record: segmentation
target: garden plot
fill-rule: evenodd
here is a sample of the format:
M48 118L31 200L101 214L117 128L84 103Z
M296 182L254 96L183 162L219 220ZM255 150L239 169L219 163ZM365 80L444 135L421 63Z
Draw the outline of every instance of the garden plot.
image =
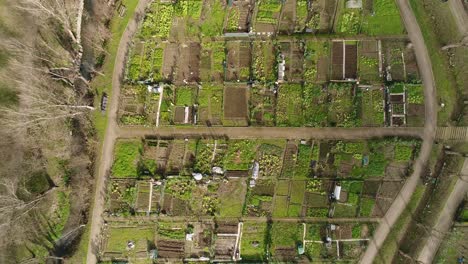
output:
M320 142L319 160L315 166L315 175L322 177L333 177L336 175L342 178L379 178L388 177L395 178L395 175L386 175L388 167L396 162L409 168L419 148L419 142L415 140L405 140L397 138L392 139L361 141L327 141Z
M264 179L273 179L277 178L281 175L283 160L284 148L285 146L284 141L265 141L258 146L256 158L256 162L254 166L258 168L256 172L254 167L253 170L253 178Z
M304 125L314 127L324 127L328 125L328 93L327 89L323 86L318 84L305 84L303 94L303 105Z
M364 87L360 87L361 99L361 113L362 125L366 127L378 126L382 126L385 122L384 104L385 106L384 92L383 88L379 86L368 86Z
M228 181L224 181L220 183L217 192L217 196L220 202L219 207L219 217L238 217L242 216L245 199L247 191L247 183L245 178L232 178Z
M276 30L281 11L282 6L281 1L273 0L262 0L258 1L257 0L254 25L254 31L258 33L265 34L273 34Z
M303 204L305 195L306 187L306 181L294 181L282 180L278 182L275 196L274 200L274 204L273 217L298 217L303 216Z
M302 126L303 122L303 109L301 104L303 97L303 93L301 84L295 84L285 83L280 86L278 91L276 111L276 122L277 126Z
M277 73L275 70L275 66L277 61L276 56L275 47L272 41L264 41L258 40L253 42L253 50L252 69L253 79L259 81L263 83L268 83L273 82L277 80Z
M191 144L196 142L187 142L183 140L173 140L170 145L170 151L168 161L166 167L166 175L177 175L181 174L186 175L188 174L187 170L192 166L193 160L195 156L195 151L194 146Z
M256 142L252 140L230 140L228 146L227 152L224 159L224 166L225 170L230 171L248 171L251 167L255 158L256 154L257 146Z
M409 43L407 40L382 40L382 46L383 66L386 72L386 81L399 81L403 82L408 80L412 80L416 81L419 79L419 75L416 61L415 59L413 47Z
M408 105L407 118L407 122L409 126L423 126L424 124L425 109L424 104L424 95L423 88L422 84L405 84Z
M347 83L330 83L328 86L329 99L328 108L328 122L330 126L345 127L352 127L357 126L361 123L358 117L359 98L355 96L356 91L354 85Z
M170 35L171 39L183 39L190 36L199 34L199 29L198 25L202 12L203 4L203 0L179 0L174 5L174 19L172 23L171 31Z
M153 1L149 8L149 10L146 14L138 36L140 38L144 40L154 37L168 38L172 24L174 13L174 5L170 2L164 1L160 1Z
M202 37L211 37L218 36L222 34L226 13L226 1L210 0L205 0L202 11L200 27L200 32Z
M270 87L257 84L254 84L251 89L250 102L249 100L250 112L250 119L251 125L256 126L275 126L275 115L276 99L275 88L272 84Z
M116 143L114 153L114 162L112 167L111 172L112 177L119 178L135 178L139 176L138 169L138 164L141 160L141 156L140 152L143 147L141 140L118 140Z
M175 71L175 79L172 81L176 84L183 84L189 82L196 82L200 81L199 75L200 59L201 47L199 43L191 42L187 43L181 43L179 47L177 61Z
M335 18L334 27L335 25L334 32L344 35L355 35L359 34L361 30L362 16L362 12L361 8L348 8L347 6L351 1L339 1L338 3L337 14ZM353 1L355 3L357 2Z
M324 82L328 81L329 77L329 66L330 42L326 41L318 40L307 40L305 45L304 60L304 65L303 67L304 71L303 75L304 81L309 83Z
M224 116L223 121L224 126L248 126L248 88L245 84L234 85L236 84L225 85L223 98L229 98L229 100L224 100L223 113Z
M341 191L340 196L335 205L334 203L333 217L338 218L345 218L347 217L352 218L358 216L358 210L360 202L363 185L363 181L341 181L338 183L341 187Z
M389 121L390 126L399 126L406 125L407 121L406 119L407 111L407 96L405 91L405 87L403 83L397 83L387 89L388 93L386 100L388 114L387 114Z
M192 194L196 188L195 183L191 178L185 178L171 178L166 181L164 185L164 193L162 206L161 210L161 214L165 215L174 216L184 216L190 213L190 199L192 198Z
M259 222L243 222L242 237L239 247L242 260L249 261L254 261L259 262L266 261L267 258L268 246L267 236L268 232L267 223Z
M284 76L284 80L290 82L299 82L303 80L304 53L304 43L296 41L289 41L287 42L279 42L278 46L278 50L280 57L284 58L285 62Z
M299 11L301 16L303 21L304 19L304 9L301 9L297 10L296 8L296 4L297 0L286 0L283 5L283 6L280 19L279 18L278 31L282 34L290 34L294 32L296 27L296 15ZM305 17L307 17L307 9L305 11L306 12ZM307 1L305 1L306 6L307 7ZM301 7L303 6L302 4Z
M331 33L334 24L336 12L336 6L341 2L338 0L320 0L312 2L312 6L314 11L312 14L311 20L308 22L312 25L308 28L315 28L316 25L318 25L317 29L319 33Z
M298 152L298 145L293 141L288 141L286 145L283 157L283 167L282 169L280 178L284 178L286 179L295 177L294 172L294 171L296 164Z
M244 214L248 216L257 216L255 217L264 216L270 216L272 212L273 206L273 197L275 190L275 185L273 181L267 180L257 180L255 185L250 187L247 194L246 199L246 203L245 210Z
M118 120L120 124L125 125L133 126L134 125L154 125L155 123L157 108L157 104L159 100L160 95L152 90L149 91L148 87L144 85L124 85L122 89L122 93L119 99L119 109L118 114L119 118Z
M212 41L208 39L203 41L201 46L202 48L200 56L200 77L201 81L208 82L221 82L224 80L225 66L225 49L224 42L218 41Z
M271 240L270 251L272 255L273 260L278 261L292 261L298 256L297 245L302 242L303 238L303 231L304 229L302 224L297 224L281 222L274 222L271 227Z
M185 252L186 250L186 258L190 258L211 257L211 248L213 241L214 230L214 226L212 222L192 222L188 225L187 232L193 234L191 241L186 241Z
M357 41L348 41L334 40L332 43L332 71L331 78L334 80L355 80L357 77Z
M131 261L135 261L149 258L147 253L154 249L155 233L155 228L152 226L141 225L137 226L126 226L110 225L105 232L103 251L103 260L120 259L127 259Z
M184 86L176 87L175 92L175 98L174 103L175 101L173 121L176 124L193 124L196 119L196 115L194 107L195 102L197 101L198 87Z
M394 0L366 0L363 9L362 26L361 30L364 34L373 36L386 35L399 35L404 34L404 28L397 5Z
M222 124L223 112L223 87L220 85L212 83L207 83L202 85L202 87L198 92L198 117L199 123L209 126L217 126Z
M254 9L255 1L249 0L242 1L233 1L232 5L228 9L226 19L224 32L249 32L250 30L252 16Z
M137 183L136 187L137 189L136 194L135 211L138 213L146 213L151 211L151 207L149 205L150 201L150 197L152 194L152 186L151 188L152 183L149 181L142 181Z
M382 83L381 64L379 53L379 46L381 46L381 40L362 40L358 45L358 51L359 55L358 64L358 70L359 80L361 84L367 84Z
M329 202L328 195L332 189L333 185L332 181L316 179L311 179L306 182L306 191L304 197L304 202L303 215L310 217L319 217L323 218L329 216Z
M113 215L120 216L126 216L134 214L137 190L135 180L119 180L111 180L108 187L107 208L108 212Z
M185 235L187 231L187 227L184 223L180 223L169 221L158 221L158 224L156 236L156 246L158 255L158 259L169 260L179 260L185 257Z
M226 41L227 59L226 64L226 80L239 82L240 81L246 81L250 80L250 76L251 52L251 46L250 42L242 41Z
M132 47L129 60L127 64L126 77L126 81L133 83L140 81L148 81L161 80L162 78L163 52L164 44L157 44L151 40L147 42L138 42Z
M238 235L239 237L239 223L235 222L217 222L217 227L215 231L216 235L214 243L214 260L217 261L223 260L227 260L231 261L235 255L236 250L239 242Z
M200 173L208 175L214 174L214 167L222 168L223 166L224 156L228 148L227 143L223 140L217 140L202 140L198 141L197 146L196 156L193 170L197 173Z
M167 164L170 151L169 146L171 142L164 140L146 140L144 147L144 157L146 160L150 160L154 161L155 169L154 176L161 176L165 174Z
M179 44L174 42L164 43L163 63L161 72L164 80L174 80L176 72L176 68L178 63L178 60L180 56L179 52Z

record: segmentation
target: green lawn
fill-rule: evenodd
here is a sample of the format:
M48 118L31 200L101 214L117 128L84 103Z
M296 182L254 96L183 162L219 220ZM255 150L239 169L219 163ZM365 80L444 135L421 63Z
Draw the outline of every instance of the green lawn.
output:
M229 186L229 192L225 192L219 193L218 197L220 202L219 208L219 215L222 217L241 217L242 213L244 202L245 192L247 187L246 183L244 179L232 179L227 183L220 183L225 184Z
M287 196L276 196L274 200L274 202L273 217L287 217L288 215L288 204L289 204Z
M362 27L361 31L366 34L374 36L387 35L399 35L404 33L404 26L402 22L398 8L394 0L373 0L373 13L363 15L363 20Z
M272 224L271 233L271 251L274 255L274 249L277 247L296 247L297 243L302 241L303 231L303 224L297 224L282 222L276 222Z
M242 233L241 248L241 256L243 260L252 261L262 261L266 259L266 252L268 244L266 240L267 238L267 224L259 222L244 222L243 227Z
M139 160L140 156L140 152L142 148L142 144L140 140L121 140L116 143L115 147L114 156L114 163L112 167L112 177L137 177L137 164Z
M142 249L146 250L148 241L154 241L155 233L155 229L148 227L111 227L109 234L109 238L106 247L105 251L116 252L127 252L127 245L128 241L133 241L135 244L135 248Z

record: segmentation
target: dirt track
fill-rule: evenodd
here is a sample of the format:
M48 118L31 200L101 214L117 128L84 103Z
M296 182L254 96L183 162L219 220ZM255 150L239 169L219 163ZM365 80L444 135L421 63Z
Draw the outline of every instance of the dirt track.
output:
M449 0L450 9L451 9L454 19L460 32L462 36L462 37L467 36L468 36L468 15L465 10L463 5L462 0Z
M112 95L110 99L108 114L108 122L106 132L99 159L99 165L96 177L94 201L92 215L90 219L91 223L90 228L90 240L88 246L87 259L86 264L97 264L97 254L99 242L99 237L103 222L102 215L104 211L105 201L105 187L106 175L112 164L113 152L114 144L117 137L116 133L118 128L117 119L118 99L120 95L120 83L125 65L125 57L132 38L137 29L137 20L143 18L146 7L152 0L140 0L135 11L134 17L130 19L126 29L121 38L116 56L112 80Z
M203 136L237 138L275 138L298 139L364 139L377 137L394 136L401 136L422 137L424 132L422 127L408 128L341 128L297 128L275 127L165 127L161 128L119 127L118 137L123 138L129 138L151 136L159 136L163 137L172 136L180 137Z
M409 4L408 0L396 0L403 20L411 42L413 43L417 61L424 87L425 105L425 124L423 136L423 143L421 149L420 155L415 163L413 173L407 180L405 184L382 220L374 235L373 240L371 240L367 249L361 259L360 263L369 264L373 262L385 240L398 218L406 207L419 181L425 165L429 158L436 131L437 119L437 114L436 93L431 61L425 44L423 36L416 19Z
M457 181L453 190L447 200L443 209L440 214L434 227L431 232L431 235L426 242L425 246L421 251L418 257L418 261L422 263L432 263L434 258L443 239L446 233L452 225L453 221L453 217L459 205L465 196L468 190L468 158L466 158L461 173Z

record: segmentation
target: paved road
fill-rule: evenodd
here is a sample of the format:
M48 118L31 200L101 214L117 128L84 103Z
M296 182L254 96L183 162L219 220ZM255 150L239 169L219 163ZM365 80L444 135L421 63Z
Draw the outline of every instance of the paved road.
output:
M151 136L159 136L163 137L172 136L178 137L191 136L203 136L237 138L275 138L298 139L364 139L377 137L394 136L401 136L422 137L424 134L424 130L422 127L400 128L386 128L382 127L362 128L298 128L276 127L166 127L154 128L132 127L120 127L118 133L118 137L123 138L129 138Z
M112 79L112 94L109 106L108 117L108 122L105 136L101 152L99 158L99 165L96 177L93 209L91 219L90 238L87 255L87 264L93 264L97 263L97 253L99 242L99 237L103 221L102 215L104 210L105 202L105 194L106 188L105 183L106 179L106 175L111 166L112 161L114 144L117 137L117 112L120 93L120 82L125 66L125 56L132 38L137 29L137 19L141 19L144 15L145 8L152 0L140 0L136 8L134 16L129 22L126 29L121 38L115 60L115 64Z
M456 23L461 35L463 36L467 36L468 34L468 15L464 8L462 1L464 0L449 0L449 5Z
M459 177L452 192L448 198L444 207L438 218L437 222L434 227L428 240L427 240L425 245L418 257L419 262L428 264L432 262L444 237L446 233L453 224L453 218L459 205L462 201L466 194L468 190L468 157L465 161Z
M416 19L409 4L408 0L397 0L401 15L405 25L410 40L413 44L424 88L425 104L425 124L423 136L423 141L420 154L414 165L413 173L408 179L384 217L381 223L377 229L366 251L361 258L361 263L366 264L371 264L378 253L378 252L396 221L406 207L419 181L425 165L429 158L434 139L437 120L437 110L435 86L430 58L424 42L423 36Z

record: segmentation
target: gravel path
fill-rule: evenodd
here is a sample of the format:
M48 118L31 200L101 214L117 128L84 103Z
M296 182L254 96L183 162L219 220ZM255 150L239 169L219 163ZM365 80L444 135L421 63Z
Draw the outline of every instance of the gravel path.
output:
M435 135L437 120L437 114L436 93L431 61L419 26L410 6L408 0L397 0L401 15L405 25L410 40L414 46L416 57L424 87L425 105L425 124L423 136L423 141L419 157L415 162L412 175L408 179L384 217L381 223L377 229L366 251L363 255L360 263L365 264L371 264L392 228L407 205L420 180L425 165L429 159L430 154Z
M105 183L106 179L106 175L111 167L114 144L117 137L117 112L120 93L120 82L124 73L125 61L125 57L127 53L128 47L131 42L132 37L137 30L138 20L144 17L145 8L152 0L140 0L137 7L133 18L131 18L121 38L116 56L112 80L112 94L110 100L108 115L108 122L101 152L99 156L98 171L96 176L94 202L92 214L90 219L91 223L90 228L90 240L88 246L87 259L86 264L97 264L97 255L99 247L99 238L103 223L102 215L104 211L106 186Z

